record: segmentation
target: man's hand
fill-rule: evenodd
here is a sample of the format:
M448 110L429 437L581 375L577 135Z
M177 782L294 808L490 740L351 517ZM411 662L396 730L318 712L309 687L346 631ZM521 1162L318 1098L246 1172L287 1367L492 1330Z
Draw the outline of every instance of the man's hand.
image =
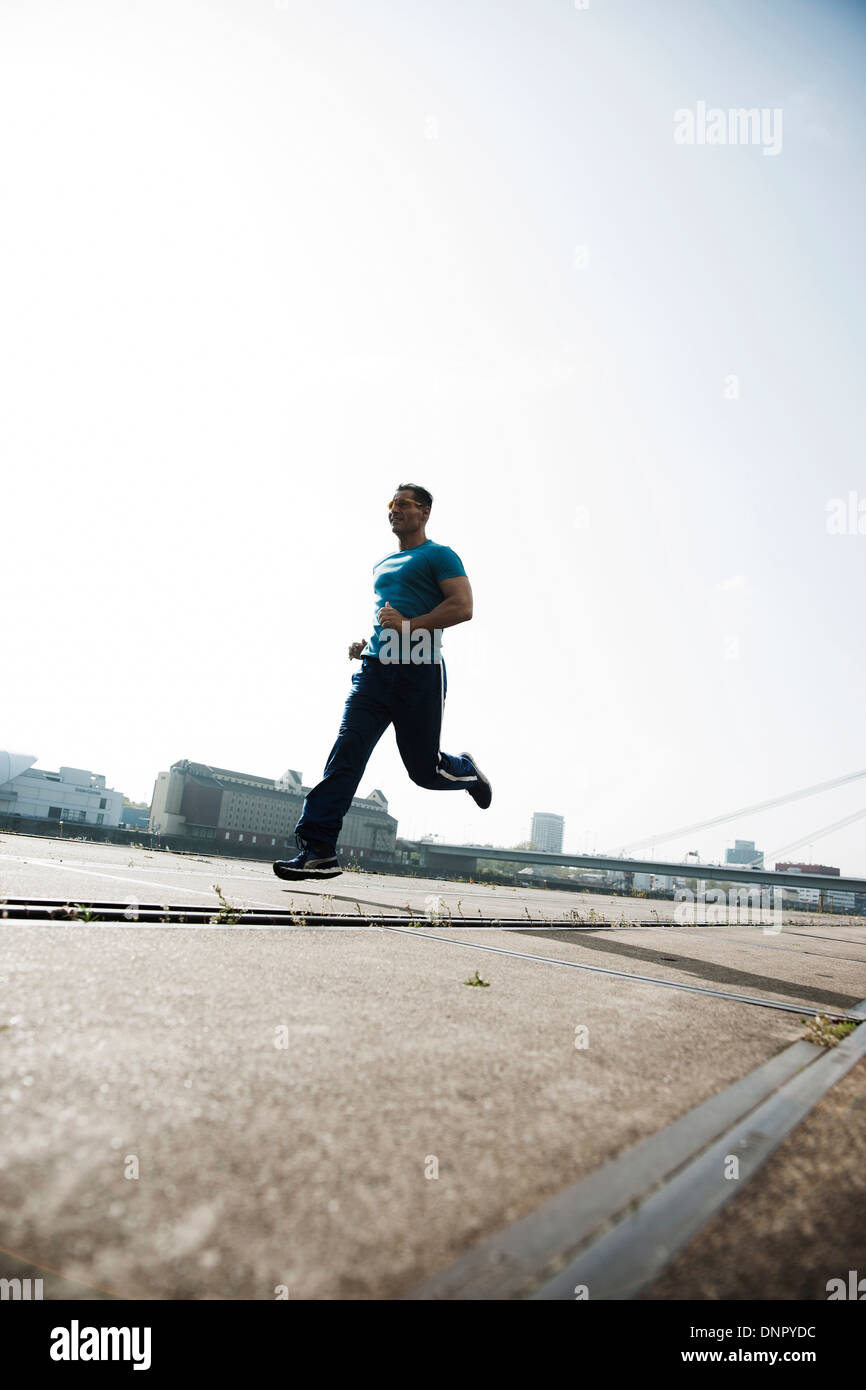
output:
M384 628L392 628L400 631L403 622L410 621L388 603L377 612L377 622Z
M366 640L358 642L354 642L349 646L348 651L350 659L362 659L361 654L363 649L366 645Z

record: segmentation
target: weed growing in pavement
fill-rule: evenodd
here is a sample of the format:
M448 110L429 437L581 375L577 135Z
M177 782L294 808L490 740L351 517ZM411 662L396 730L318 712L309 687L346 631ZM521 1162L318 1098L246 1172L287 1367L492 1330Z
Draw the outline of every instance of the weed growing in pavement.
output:
M441 896L434 894L428 894L425 898L425 915L429 923L435 925L441 925L450 922L452 917L451 909Z
M852 1032L857 1025L854 1021L839 1021L832 1024L827 1016L819 1013L814 1018L809 1020L802 1018L801 1022L807 1026L806 1040L810 1041L825 1047L834 1047Z
M477 969L476 969L474 978L467 979L463 983L468 986L485 987L490 987L490 982L483 981L480 977Z
M219 899L221 910L219 914L214 918L210 918L211 924L226 925L233 925L238 923L242 914L242 909L233 909L224 896L219 885L213 883L212 887Z
M91 906L80 903L75 904L76 913L75 915L77 920L81 920L88 923L94 920L95 914Z

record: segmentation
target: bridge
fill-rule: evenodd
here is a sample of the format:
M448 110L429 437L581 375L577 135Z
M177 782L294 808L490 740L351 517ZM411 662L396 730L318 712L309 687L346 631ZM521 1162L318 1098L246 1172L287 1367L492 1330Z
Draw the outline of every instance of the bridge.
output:
M866 816L864 808L800 837L796 840L766 854L751 864L699 864L688 862L636 859L625 854L627 849L642 849L672 839L692 834L823 792L866 777L865 768L693 823L648 836L623 847L619 856L567 854L472 845L456 845L425 841L398 841L398 848L418 856L419 867L429 868L433 877L439 872L456 872L474 876L479 860L494 860L559 868L563 867L611 871L629 874L642 873L709 881L780 887L813 888L822 891L847 891L866 894L866 878L800 872L767 870L763 863L817 840Z
M441 872L459 872L474 877L479 860L510 861L520 865L533 864L552 868L569 867L628 873L644 873L709 881L743 883L758 886L813 888L828 891L851 891L866 894L866 878L770 870L733 864L722 865L688 862L667 861L598 855L581 855L501 848L488 846L443 844L436 842L399 840L397 848L418 855L419 867L428 869L432 878Z

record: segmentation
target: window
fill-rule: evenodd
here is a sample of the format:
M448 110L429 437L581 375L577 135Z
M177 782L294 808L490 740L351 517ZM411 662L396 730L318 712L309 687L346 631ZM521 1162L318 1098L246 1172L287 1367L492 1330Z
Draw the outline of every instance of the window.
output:
M97 813L96 819L96 823L100 825L103 824L104 818L103 813Z
M101 798L99 805L100 810L104 810L106 806L107 802L106 798Z
M59 819L61 816L61 808L56 806L52 807L49 807L48 818Z

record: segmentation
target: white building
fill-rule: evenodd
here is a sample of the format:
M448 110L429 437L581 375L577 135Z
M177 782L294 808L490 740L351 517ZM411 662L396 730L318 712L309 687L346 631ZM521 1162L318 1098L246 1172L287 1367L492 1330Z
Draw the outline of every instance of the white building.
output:
M121 792L106 788L104 775L63 765L56 773L34 768L35 757L0 750L0 814L78 824L119 826L124 797Z
M633 876L633 888L635 892L670 891L673 881L671 876L657 874L650 872L636 872Z

